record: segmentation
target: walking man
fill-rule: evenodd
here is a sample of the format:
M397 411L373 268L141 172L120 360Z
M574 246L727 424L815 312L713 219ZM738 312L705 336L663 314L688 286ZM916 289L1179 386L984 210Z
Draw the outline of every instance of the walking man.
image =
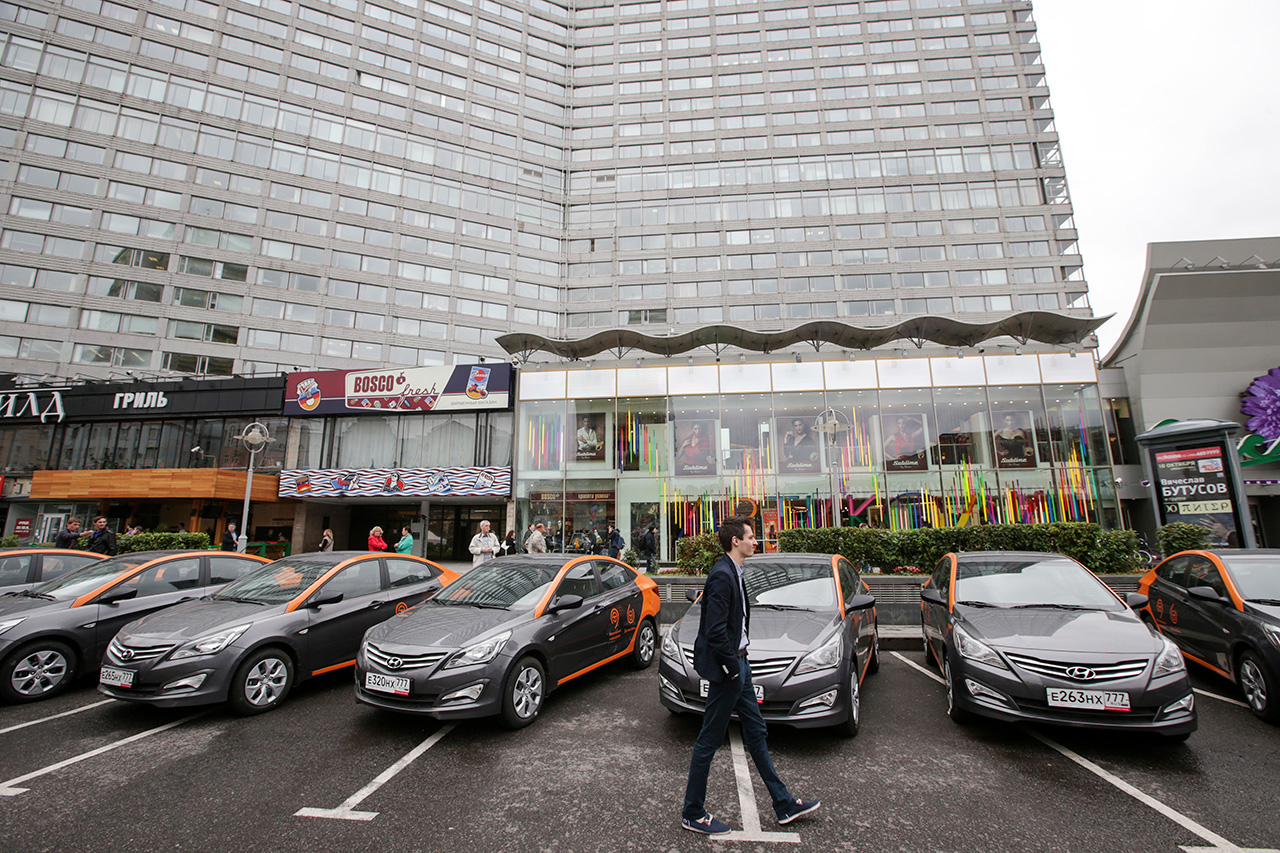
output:
M547 553L547 546L545 536L545 524L539 523L534 526L533 531L526 541L527 550L529 554L543 553Z
M221 543L221 550L225 552L235 552L237 549L236 522L228 522L226 530L223 535Z
M99 516L94 521L94 529L85 550L110 556L117 556L117 543L115 533L108 528L108 519L104 516Z
M497 536L491 532L491 523L487 520L482 520L479 525L479 532L472 539L469 544L469 550L473 557L473 567L494 558L499 547L500 542Z
M726 518L717 534L725 554L713 565L703 589L701 618L694 648L694 667L709 683L702 728L693 748L682 815L682 828L698 833L715 835L729 832L731 827L709 814L704 804L711 761L723 741L732 713L738 713L744 742L771 797L778 822L785 825L820 808L819 800L806 801L793 797L775 771L766 743L766 727L755 697L748 656L750 613L741 565L757 549L753 528L741 517Z
M77 549L79 539L82 534L80 530L81 521L78 517L73 517L68 520L65 527L56 534L54 544L54 548L65 549Z

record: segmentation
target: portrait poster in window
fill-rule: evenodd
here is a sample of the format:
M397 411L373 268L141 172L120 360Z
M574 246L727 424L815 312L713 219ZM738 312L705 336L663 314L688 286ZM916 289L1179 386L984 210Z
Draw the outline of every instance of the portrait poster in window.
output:
M776 426L778 470L780 474L799 473L815 473L820 471L820 449L819 434L814 431L812 419L804 417L779 417Z
M605 457L605 413L584 413L577 415L577 427L575 435L575 461L603 461Z
M673 469L676 476L712 475L716 473L714 427L713 420L684 420L673 423L674 447L675 452Z
M929 444L926 417L924 413L905 413L880 415L886 471L892 472L903 471L922 471L928 469L927 453Z
M1028 411L993 411L993 439L997 468L1002 469L1027 469L1037 467L1034 429L1032 425L1032 414Z

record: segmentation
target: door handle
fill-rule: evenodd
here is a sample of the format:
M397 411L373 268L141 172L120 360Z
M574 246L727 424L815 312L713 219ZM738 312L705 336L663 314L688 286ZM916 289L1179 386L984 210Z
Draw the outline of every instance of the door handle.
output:
M375 609L381 606L386 602L383 601L374 601L369 604L369 609Z
M185 596L178 599L179 603L194 600L194 596Z

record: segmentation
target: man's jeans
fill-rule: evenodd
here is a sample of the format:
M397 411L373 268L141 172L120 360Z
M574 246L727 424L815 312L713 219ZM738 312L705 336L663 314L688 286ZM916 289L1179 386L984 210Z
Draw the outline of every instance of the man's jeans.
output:
M794 799L776 773L767 748L765 723L761 715L752 684L750 667L747 658L739 658L740 674L738 679L709 683L702 728L695 744L689 771L683 814L684 819L697 820L706 815L705 800L710 765L714 755L723 742L732 713L738 713L744 743L773 801L775 813L781 814Z

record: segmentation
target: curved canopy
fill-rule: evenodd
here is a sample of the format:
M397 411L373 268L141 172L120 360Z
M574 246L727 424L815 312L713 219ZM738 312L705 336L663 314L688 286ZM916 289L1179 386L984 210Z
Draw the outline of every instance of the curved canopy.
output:
M1080 317L1042 311L1028 311L986 323L968 323L941 316L914 317L890 326L867 328L836 320L814 321L777 332L759 332L728 325L705 326L677 335L652 335L626 328L615 328L577 339L557 339L531 333L515 333L499 336L496 342L510 354L526 358L534 352L545 352L567 360L577 360L608 351L620 358L628 351L636 350L668 357L707 347L717 353L731 346L766 354L805 342L817 349L824 343L851 350L867 350L904 340L920 347L926 341L949 347L973 346L996 337L1010 337L1024 343L1030 340L1053 345L1079 344L1111 317Z

